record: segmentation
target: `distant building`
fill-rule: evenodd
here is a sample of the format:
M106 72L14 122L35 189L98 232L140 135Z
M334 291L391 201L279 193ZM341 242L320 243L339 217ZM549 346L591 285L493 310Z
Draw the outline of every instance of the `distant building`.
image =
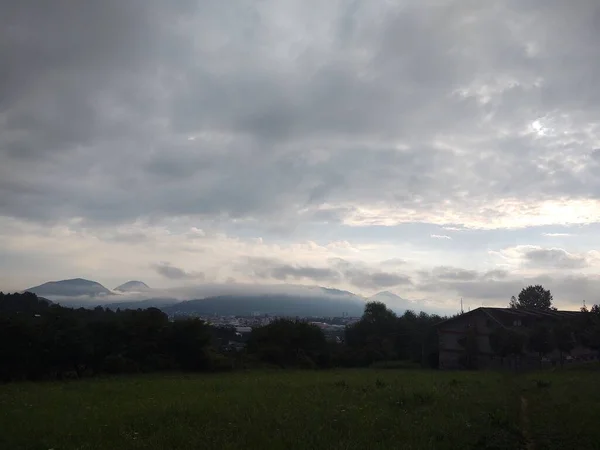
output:
M477 368L496 368L507 364L526 368L527 366L538 367L541 362L538 354L529 350L525 347L522 355L517 358L502 358L493 351L489 338L492 333L500 327L517 331L527 331L539 324L557 324L566 321L574 321L581 317L582 312L568 311L554 311L527 309L495 308L481 307L468 312L443 321L436 326L439 348L439 369L459 369L464 367L463 359L466 351L463 338L469 334L475 338L477 351ZM570 358L581 359L596 358L598 353L591 349L576 344L574 348L570 353ZM557 350L547 355L546 362L559 361L560 355Z

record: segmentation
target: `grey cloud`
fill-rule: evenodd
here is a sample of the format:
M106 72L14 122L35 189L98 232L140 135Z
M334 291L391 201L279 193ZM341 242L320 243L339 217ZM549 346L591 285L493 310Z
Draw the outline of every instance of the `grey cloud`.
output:
M479 286L486 286L491 285L495 287L511 283L509 271L499 269L495 269L484 272L480 272L475 270L469 270L456 267L444 266L439 266L428 270L422 270L418 272L419 276L419 281L416 285L416 289L426 292L460 291L460 293L466 296L464 289L475 289ZM497 291L494 289L488 293L474 290L473 295L479 298L497 298Z
M367 265L346 260L342 258L331 258L329 261L330 264L342 273L343 277L351 284L361 289L377 290L389 288L402 285L410 285L412 282L410 276L395 272L388 272L375 270Z
M485 280L498 280L507 278L509 276L509 272L505 270L499 269L496 269L485 272L481 277Z
M473 270L467 270L463 269L444 266L440 266L433 269L431 273L433 277L442 280L468 281L476 279L478 276L478 272Z
M407 275L383 272L370 272L354 269L345 273L346 277L352 285L362 289L381 289L395 287L393 286L407 285L411 284L411 278Z
M590 264L585 256L572 254L562 249L556 248L532 248L524 251L523 256L527 264L534 267L549 267L561 269L577 269L586 267Z
M73 3L28 0L0 8L0 120L0 214L38 221L59 221L78 216L90 222L128 222L140 217L154 218L195 215L253 220L266 224L276 216L285 226L306 221L340 222L355 210L349 205L380 205L441 215L445 209L473 208L493 221L501 214L487 206L495 200L514 199L589 198L600 194L593 143L600 111L600 91L594 83L600 73L600 49L595 44L597 3L589 1L566 7L564 2L509 1L497 6L486 2L410 2L403 6L337 1L317 12L310 4L300 3L292 16L289 4L268 1L239 7L222 2L115 1ZM521 132L535 119L546 121L555 134L545 139ZM278 15L295 18L284 31L278 25ZM318 209L326 203L332 210Z
M336 282L340 280L341 276L340 272L331 267L317 267L288 264L276 258L254 257L244 258L243 262L238 265L238 269L261 279L273 279L281 281L294 280L311 280L315 282Z
M278 280L285 281L289 279L311 279L317 281L331 281L339 278L339 274L335 271L329 268L309 267L286 265L285 265L272 269L271 274L272 277Z
M336 284L344 281L360 289L376 290L411 284L411 280L409 276L402 274L391 272L378 271L366 265L354 263L338 258L330 259L326 267L318 267L302 265L291 265L274 258L258 258L245 258L238 266L237 269L260 279L272 279L280 281L297 280L310 280L317 283L329 283Z
M152 266L157 273L166 278L174 280L203 280L206 276L201 272L188 272L181 268L172 265L166 262L161 262L163 263L156 264Z

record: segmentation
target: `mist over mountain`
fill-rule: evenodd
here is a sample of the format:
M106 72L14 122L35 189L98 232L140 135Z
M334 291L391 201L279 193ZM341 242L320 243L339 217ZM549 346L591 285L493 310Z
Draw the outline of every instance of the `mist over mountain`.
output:
M79 278L67 280L49 282L26 290L35 293L63 306L92 308L98 306L107 307L111 309L133 309L154 307L159 308L170 314L174 313L208 315L249 315L253 313L294 316L361 316L366 301L381 301L393 310L400 314L409 309L417 311L423 310L430 313L448 313L429 306L425 300L416 302L401 297L391 291L383 291L366 298L345 290L316 286L285 284L262 285L236 283L226 284L212 283L164 289L152 289L143 281L132 280L122 284L111 291L98 282Z
M221 296L181 302L170 306L161 308L165 313L172 314L226 315L241 315L264 314L307 317L332 317L345 315L354 316L360 316L364 309L364 300L359 297L351 298L335 299L328 296L313 296L265 294L267 295L250 295L246 296L238 295Z
M25 291L31 292L43 297L80 297L78 296L95 297L109 296L113 293L101 284L97 282L79 278L47 282L37 286L26 289Z

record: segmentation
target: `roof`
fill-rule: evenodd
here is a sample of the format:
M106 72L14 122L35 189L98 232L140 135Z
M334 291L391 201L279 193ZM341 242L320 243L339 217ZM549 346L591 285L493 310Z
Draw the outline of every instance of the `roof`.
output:
M532 309L520 309L491 307L480 307L445 320L435 325L437 327L466 317L478 313L483 313L496 322L504 327L504 324L498 316L513 316L516 318L523 318L528 317L552 319L570 319L580 317L581 312L577 311L567 311Z

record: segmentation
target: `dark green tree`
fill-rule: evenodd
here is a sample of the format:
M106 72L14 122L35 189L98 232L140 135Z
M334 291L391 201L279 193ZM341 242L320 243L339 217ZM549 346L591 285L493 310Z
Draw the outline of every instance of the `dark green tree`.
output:
M354 324L346 328L345 335L347 345L363 358L363 364L367 364L376 361L395 359L397 356L396 352L398 335L404 332L395 313L386 307L385 303L379 302L369 302L365 305L365 309L362 318Z
M168 352L173 358L176 366L184 370L201 370L210 368L210 357L207 350L210 339L209 327L202 321L198 319L188 319L186 320L177 320L173 322L169 330L168 339Z
M281 366L299 366L308 367L320 365L325 365L327 344L324 334L317 326L302 321L283 319L278 319L268 325L253 329L248 342L248 352L255 355L262 361Z
M519 292L518 298L512 297L509 306L514 309L532 309L553 310L557 309L552 306L553 297L550 291L544 288L540 285L531 285L521 290L523 291Z
M593 305L588 314L584 316L585 321L580 324L576 334L579 342L585 346L600 352L600 305Z

